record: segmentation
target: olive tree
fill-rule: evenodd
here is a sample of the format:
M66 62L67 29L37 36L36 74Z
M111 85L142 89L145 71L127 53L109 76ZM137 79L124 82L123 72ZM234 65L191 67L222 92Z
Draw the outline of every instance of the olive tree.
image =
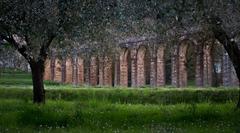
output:
M7 42L12 46L26 59L30 66L32 74L33 90L33 103L45 103L45 93L43 81L44 68L46 59L48 54L49 47L56 38L61 38L65 36L71 30L73 26L71 24L75 22L73 18L75 14L74 9L74 1L58 0L40 0L36 1L26 0L0 0L0 38Z

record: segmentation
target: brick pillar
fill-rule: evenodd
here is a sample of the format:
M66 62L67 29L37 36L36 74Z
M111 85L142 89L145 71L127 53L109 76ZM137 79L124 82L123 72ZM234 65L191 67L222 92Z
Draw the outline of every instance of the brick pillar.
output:
M128 58L129 50L127 49L122 49L120 53L120 86L124 86L127 87L128 85Z
M137 65L137 49L135 48L131 50L131 86L133 87L137 87L138 86L137 81L137 73L138 71L137 68L138 70ZM144 69L144 66L143 67ZM144 74L144 71L143 72Z
M66 79L65 83L72 83L73 81L73 65L72 67L73 64L71 59L69 57L66 61Z
M58 59L56 59L55 62L55 68L54 72L55 70L54 81L58 82L62 82L62 68L61 61Z
M120 85L120 64L119 57L117 54L114 62L114 86L116 86Z
M186 60L186 53L188 46L187 44L181 44L179 50L179 87L186 87L187 85L187 75Z
M104 85L104 59L101 57L99 57L99 85L102 86Z
M79 85L83 85L84 83L84 60L83 59L79 57L77 61L77 67L78 65L77 69L78 68L77 72L78 71L77 75L78 79L78 83Z
M44 76L44 80L51 80L51 63L50 59L47 59L45 63L45 69Z
M203 80L204 86L212 86L212 61L211 50L211 46L207 44L205 46L204 44L203 53L204 51L203 56L203 65L204 63L203 70L203 76L204 76Z
M196 55L196 68L195 72L196 70L196 74L195 78L196 80L195 82L196 86L201 87L203 87L203 45L196 45L195 51Z
M90 85L95 86L97 85L97 61L96 57L92 57L91 59L90 66Z
M140 87L145 85L145 80L146 82L145 77L145 57L146 49L144 47L140 47L138 50L137 59L137 86Z
M179 87L179 83L178 79L179 75L178 77L179 73L179 71L178 67L179 69L178 56L178 49L179 49L177 45L173 48L173 50L171 60L172 69L171 67L172 70L170 71L172 71L171 76L172 82L172 86Z
M104 62L104 85L107 86L112 86L112 59L108 58L110 57L105 57Z
M164 86L166 81L165 78L165 60L164 56L165 52L165 48L162 46L160 46L157 51L157 86Z

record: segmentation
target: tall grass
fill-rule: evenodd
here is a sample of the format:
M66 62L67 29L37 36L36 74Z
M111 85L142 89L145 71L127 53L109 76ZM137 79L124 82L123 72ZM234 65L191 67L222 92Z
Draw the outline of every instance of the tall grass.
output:
M40 132L77 132L75 133L84 132L159 132L163 133L167 132L193 133L203 133L207 132L216 133L240 132L240 111L235 109L235 105L238 98L238 89L210 88L190 88L178 89L170 87L164 88L157 88L153 89L148 87L142 88L102 88L100 87L94 88L86 86L82 87L74 87L70 85L61 84L48 81L45 81L47 101L45 105L36 105L32 103L31 75L23 72L19 72L14 74L7 71L1 74L0 81L0 132L21 132L25 133Z
M204 130L208 128L218 130L228 130L235 131L239 130L240 124L240 111L234 111L234 103L216 104L203 103L197 104L186 104L164 105L153 105L131 104L122 104L112 103L108 101L104 101L100 102L95 100L91 100L87 102L67 101L49 101L44 105L38 106L31 103L17 100L2 100L0 103L0 110L1 114L0 121L1 128L22 127L27 127L35 129L41 128L44 129L70 129L78 127L80 129L85 128L91 130L101 131L110 130L133 130L138 128L156 131L158 131L159 126L170 128L173 130L191 131L194 126L199 129ZM182 128L186 125L186 129ZM209 127L210 124L214 127ZM225 125L220 126L221 124Z

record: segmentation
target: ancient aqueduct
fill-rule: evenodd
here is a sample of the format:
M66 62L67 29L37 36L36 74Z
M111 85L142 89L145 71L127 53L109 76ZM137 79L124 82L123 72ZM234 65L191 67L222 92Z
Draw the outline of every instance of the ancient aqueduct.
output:
M186 65L187 61L187 52L190 45L193 46L195 53L195 71L194 77L195 85L199 87L208 87L213 85L213 70L214 64L212 54L213 45L209 43L199 43L193 40L185 38L178 42L180 43L171 49L171 65L166 67L166 61L165 56L166 51L165 49L166 45L158 45L158 48L153 49L147 45L149 41L129 42L123 43L119 45L121 50L116 55L114 59L110 57L100 57L92 56L89 60L89 64L80 57L62 60L55 57L54 56L47 60L46 64L46 68L44 76L44 80L50 80L65 83L71 83L79 85L87 84L93 86L99 85L100 86L121 86L125 87L129 86L134 87L141 87L147 84L151 86L162 86L166 85L166 77L170 76L170 84L176 87L186 87L188 84L188 74ZM221 85L226 86L236 86L238 83L231 63L227 54L223 54L221 64L221 70L219 74ZM170 75L166 75L166 69L170 69Z

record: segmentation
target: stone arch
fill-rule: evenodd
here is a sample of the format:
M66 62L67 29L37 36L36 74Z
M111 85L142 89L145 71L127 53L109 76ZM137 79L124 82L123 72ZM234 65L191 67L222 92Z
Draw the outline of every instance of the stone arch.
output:
M137 52L137 86L140 87L145 85L146 84L145 69L145 62L146 52L146 48L144 46L140 46Z
M196 42L190 39L186 39L186 38L182 40L181 40L179 44L174 49L172 59L172 84L177 87L185 87L188 85L188 81L190 72L187 67L195 67L195 70L192 70L196 72L196 70L197 70L195 66L197 64L196 58L196 50L197 52ZM196 78L196 77L193 73L194 77L193 80L197 79ZM189 55L189 53L195 54L193 55ZM189 64L190 62L188 61L192 61L191 64ZM191 56L191 58L193 59L189 60Z
M122 48L124 49L121 49L120 54L120 85L123 86L127 87L129 84L129 64L130 66L129 62L130 54L130 50L126 48Z

